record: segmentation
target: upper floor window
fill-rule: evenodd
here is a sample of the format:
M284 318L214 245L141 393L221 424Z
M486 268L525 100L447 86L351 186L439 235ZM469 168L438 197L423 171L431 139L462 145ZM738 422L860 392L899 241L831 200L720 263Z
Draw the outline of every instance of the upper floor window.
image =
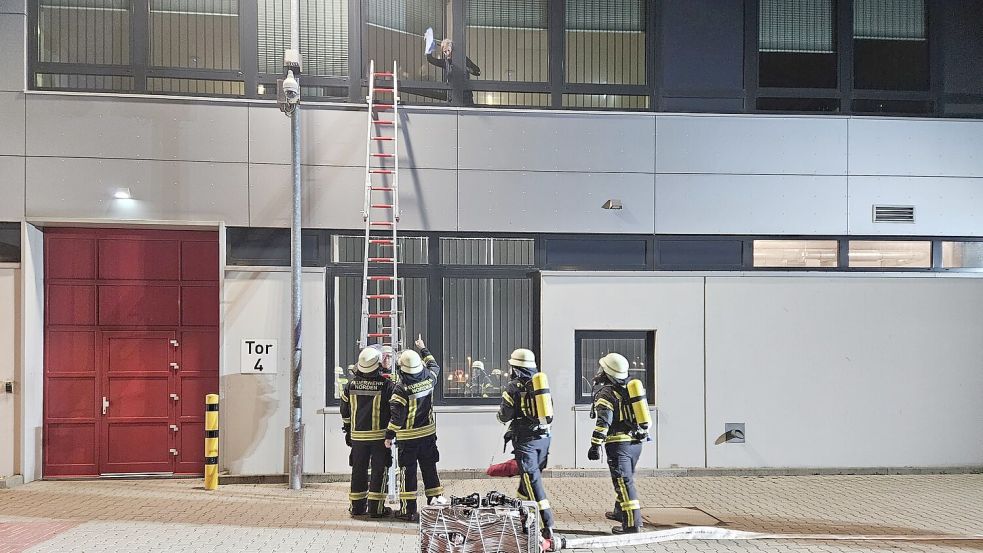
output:
M759 8L759 86L781 88L835 88L837 84L837 63L833 1L829 0L761 0Z
M855 0L853 17L854 35L854 88L894 91L910 91L929 90L929 58L926 25L926 9L924 0Z

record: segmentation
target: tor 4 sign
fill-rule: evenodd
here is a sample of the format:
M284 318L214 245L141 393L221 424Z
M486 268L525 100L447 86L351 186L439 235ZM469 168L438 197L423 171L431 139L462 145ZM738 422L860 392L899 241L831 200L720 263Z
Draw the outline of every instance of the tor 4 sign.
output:
M273 339L243 339L241 347L241 355L240 374L277 374L277 369L278 351L277 340Z

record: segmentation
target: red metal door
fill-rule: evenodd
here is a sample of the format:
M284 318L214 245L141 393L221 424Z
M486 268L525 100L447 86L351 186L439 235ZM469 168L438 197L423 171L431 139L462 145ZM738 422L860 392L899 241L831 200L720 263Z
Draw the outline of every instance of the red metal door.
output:
M173 392L173 369L176 332L139 331L135 332L101 332L104 369L101 438L101 470L102 474L125 473L174 473L173 432L170 426L179 396Z

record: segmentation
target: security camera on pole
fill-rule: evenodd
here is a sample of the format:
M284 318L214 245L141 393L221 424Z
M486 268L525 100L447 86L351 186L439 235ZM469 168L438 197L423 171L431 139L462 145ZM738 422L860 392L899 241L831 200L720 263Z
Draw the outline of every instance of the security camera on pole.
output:
M291 120L291 134L293 181L293 201L291 235L291 336L290 411L289 476L289 489L299 490L302 486L303 464L303 434L301 392L302 388L301 371L301 337L302 333L301 292L301 165L300 151L301 146L300 121L298 110L301 98L299 78L301 74L301 57L299 47L299 0L291 0L291 36L290 47L284 54L284 78L278 81L278 106Z

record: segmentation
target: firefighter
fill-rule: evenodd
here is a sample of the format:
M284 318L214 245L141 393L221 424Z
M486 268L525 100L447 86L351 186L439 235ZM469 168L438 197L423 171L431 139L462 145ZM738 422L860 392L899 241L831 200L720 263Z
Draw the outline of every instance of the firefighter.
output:
M511 439L514 448L513 452L520 471L520 482L517 494L520 499L538 502L545 549L549 551L557 547L558 539L554 531L554 516L543 483L541 471L546 468L551 439L549 430L553 419L552 402L544 374L538 371L534 353L528 349L520 348L512 352L509 362L512 377L502 393L502 400L497 416L499 422L507 426L506 441Z
M395 438L397 446L396 454L399 468L401 509L395 518L418 523L417 498L417 464L422 472L427 504L443 494L444 489L441 485L436 467L439 457L437 445L436 424L433 406L434 389L439 381L440 367L420 336L414 343L419 352L409 349L402 352L399 357L400 383L396 385L390 403L392 418L386 432L385 447L391 448Z
M629 363L625 357L617 353L609 353L599 360L599 368L593 383L599 387L594 395L592 410L592 417L596 416L596 425L593 431L587 459L599 461L601 444L605 447L607 462L617 497L613 511L606 512L604 517L622 524L612 528L613 534L638 533L642 528L640 504L635 486L634 473L642 451L643 442L648 440L648 429L651 421L644 389L638 380L629 380Z
M391 465L391 456L385 445L385 432L390 419L390 409L389 404L394 388L393 382L381 373L382 352L373 346L361 350L353 378L344 386L340 406L346 443L351 449L350 463L352 467L351 487L349 497L351 503L350 512L353 517L369 514L374 518L382 518L392 514L390 509L384 505L386 496L384 489L387 467ZM371 466L371 481L367 474Z

